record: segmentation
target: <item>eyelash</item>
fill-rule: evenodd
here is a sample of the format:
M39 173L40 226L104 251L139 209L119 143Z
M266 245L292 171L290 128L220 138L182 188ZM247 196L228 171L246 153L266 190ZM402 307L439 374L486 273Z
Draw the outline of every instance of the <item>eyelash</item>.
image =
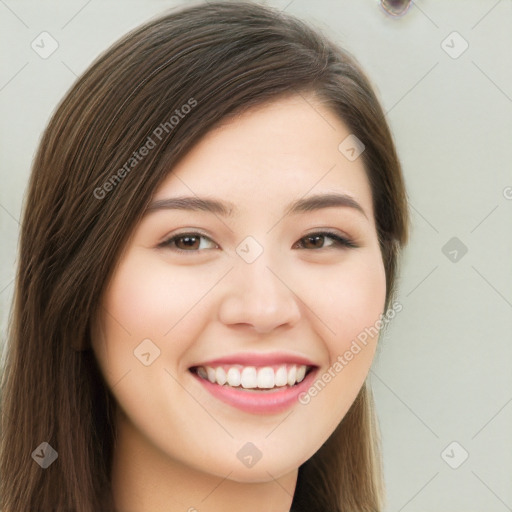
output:
M355 248L360 247L351 239L329 231L320 231L311 233L301 238L299 241L302 241L308 238L318 236L323 236L327 238L330 238L335 242L331 245L317 250L339 247L342 248ZM176 240L183 238L204 238L214 243L209 237L199 232L188 232L175 235L163 241L158 247L169 248L174 251L181 253L189 253L200 252L200 249L184 250L176 247L175 244ZM308 250L316 250L314 249L305 249Z

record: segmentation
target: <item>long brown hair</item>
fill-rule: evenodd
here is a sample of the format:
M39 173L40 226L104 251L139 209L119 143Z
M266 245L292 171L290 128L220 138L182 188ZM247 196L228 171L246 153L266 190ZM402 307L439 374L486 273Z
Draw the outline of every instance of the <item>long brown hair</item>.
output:
M90 349L91 326L99 311L100 299L125 244L158 186L181 157L218 123L253 106L296 93L313 92L334 111L366 146L362 156L371 188L377 231L386 273L386 310L393 299L399 251L407 240L409 213L400 165L385 117L369 81L352 56L300 21L271 8L244 2L210 2L171 12L132 31L100 56L72 87L58 107L44 133L34 162L23 212L15 290L2 381L2 409L0 467L0 497L3 512L33 511L82 512L114 511L109 479L115 439L114 402ZM300 467L292 511L381 511L383 491L378 433L371 395L366 383L339 426L317 453ZM46 441L59 456L46 470L35 463L34 450L50 451ZM144 153L141 148L149 146L149 137L156 144Z

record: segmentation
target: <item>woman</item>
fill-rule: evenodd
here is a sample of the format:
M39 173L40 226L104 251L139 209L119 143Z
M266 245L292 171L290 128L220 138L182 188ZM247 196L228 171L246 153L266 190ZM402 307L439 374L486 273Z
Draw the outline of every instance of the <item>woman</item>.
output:
M379 330L392 307L399 252L407 240L408 214L404 182L390 132L370 83L351 56L293 17L251 3L211 2L165 15L131 32L100 57L69 91L51 120L36 155L23 217L14 307L2 388L1 510L154 512L182 510L353 511L382 510L383 492L378 436L371 394L365 382L375 351Z

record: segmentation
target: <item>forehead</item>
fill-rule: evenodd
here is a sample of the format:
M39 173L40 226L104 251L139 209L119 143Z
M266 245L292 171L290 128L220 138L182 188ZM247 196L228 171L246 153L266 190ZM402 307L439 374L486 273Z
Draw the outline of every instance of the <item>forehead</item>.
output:
M371 192L362 157L350 162L339 149L339 144L351 134L341 119L312 96L295 95L253 108L213 129L175 166L154 195L154 201L177 196L213 196L228 202L231 215L239 215L253 207L262 211L273 210L282 213L282 208L294 199L321 193L335 193L349 195L362 206L369 220L373 221Z

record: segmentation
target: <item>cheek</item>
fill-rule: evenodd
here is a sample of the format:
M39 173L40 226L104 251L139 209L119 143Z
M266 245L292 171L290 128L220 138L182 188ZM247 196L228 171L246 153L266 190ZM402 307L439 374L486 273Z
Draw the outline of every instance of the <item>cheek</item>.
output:
M142 258L133 255L121 264L113 278L112 284L106 292L104 302L105 308L111 315L110 321L115 319L129 332L140 334L143 330L145 337L160 336L171 327L173 318L168 316L170 299L176 301L175 290L178 284L165 279L165 274L156 269L145 264Z
M117 321L123 325L127 331L148 337L162 338L187 315L193 305L199 302L210 280L192 267L172 270L164 261L153 261L149 264L142 251L132 251L131 255L120 266L112 281L112 286L107 290L104 301L105 307Z
M103 298L101 331L96 344L99 356L103 358L106 369L115 374L121 374L134 366L138 368L140 364L134 357L134 352L144 340L150 339L160 352L158 363L173 367L179 360L180 354L186 351L188 347L207 319L201 299L212 285L212 275L207 276L200 273L193 267L171 270L165 262L153 261L149 265L142 251L132 250L130 256L124 259L117 269Z
M305 296L305 302L318 316L320 321L324 324L328 346L331 357L336 356L347 350L353 340L368 328L373 326L383 312L386 290L386 283L384 266L379 252L361 252L346 260L326 276L325 269L320 269L317 276L311 275L311 282L319 283L316 293L311 293L311 289Z
M332 412L329 423L325 426L324 435L334 428L351 406L365 380L374 356L379 332L374 326L383 313L386 289L385 269L379 252L367 252L344 262L340 267L320 289L314 308L325 313L322 321L329 329L324 338L329 357L328 367L322 369L303 402L307 404L311 402L318 412L328 410Z

